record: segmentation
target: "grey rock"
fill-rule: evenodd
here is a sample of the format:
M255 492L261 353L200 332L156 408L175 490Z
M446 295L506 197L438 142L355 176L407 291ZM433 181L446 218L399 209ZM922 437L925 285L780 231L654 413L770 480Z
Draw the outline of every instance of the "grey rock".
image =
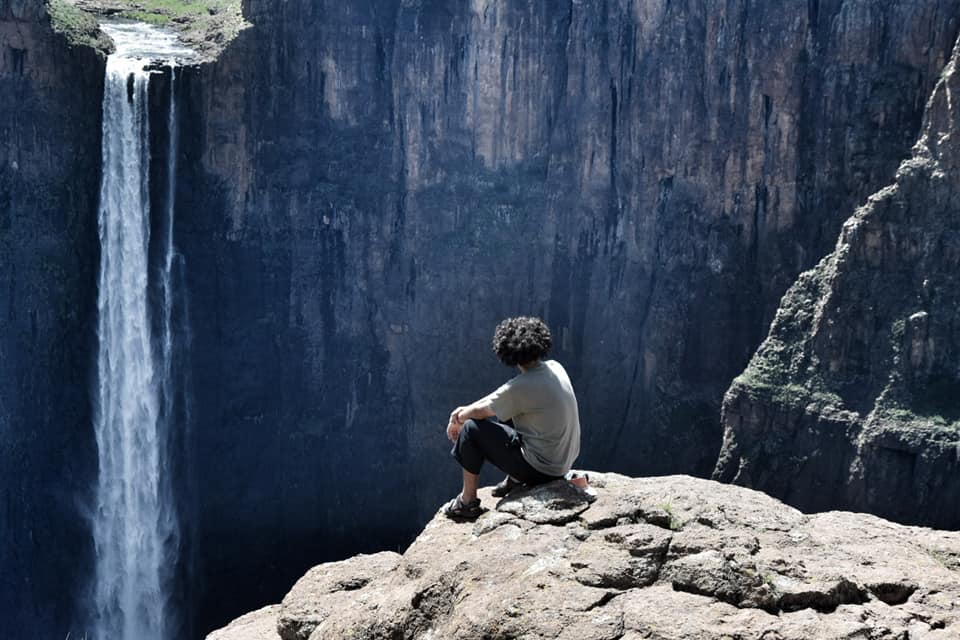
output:
M595 473L598 498L574 523L533 522L491 510L474 525L453 522L438 513L395 566L371 578L365 558L315 567L295 588L301 607L286 611L288 628L313 629L308 640L335 640L351 638L429 640L498 638L604 640L622 639L713 640L740 638L795 640L826 638L893 640L909 637L943 640L960 634L960 573L952 562L960 556L960 532L936 531L894 524L870 515L838 512L807 516L756 491L682 476L637 479ZM671 502L688 519L679 532L644 522L585 528L591 510L628 500L641 509ZM524 515L540 513L529 503L567 500L567 491L556 483L526 496ZM302 588L318 578L363 585L346 595L325 586ZM485 520L499 522L478 536L474 534ZM483 502L493 502L488 489L480 491ZM336 611L317 619L314 611Z
M314 629L330 616L334 615L354 598L354 592L362 589L373 580L381 578L396 568L400 558L398 554L391 552L382 552L377 554L356 556L345 561L329 563L313 568L298 581L282 601L279 612L273 614L277 620L275 628L282 640L308 640Z
M563 479L526 489L515 490L497 505L497 510L514 515L524 520L538 524L551 524L558 525L573 521L577 516L588 508L592 498L587 492L574 486Z
M656 581L664 561L671 538L671 533L653 525L641 524L631 524L605 529L594 534L574 551L569 559L577 581L591 586L624 589L649 585Z
M278 640L282 637L278 634L277 621L280 610L280 605L271 605L240 617L225 627L208 635L206 640Z
M774 585L768 583L761 574L755 563L747 556L734 555L728 556L718 551L710 550L672 559L662 573L663 578L669 581L674 589L712 597L736 606L745 607L760 608L776 613L780 608Z

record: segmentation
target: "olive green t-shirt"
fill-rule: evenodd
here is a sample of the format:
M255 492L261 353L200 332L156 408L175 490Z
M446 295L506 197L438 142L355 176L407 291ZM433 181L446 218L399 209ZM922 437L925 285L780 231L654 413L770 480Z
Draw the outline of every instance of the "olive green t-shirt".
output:
M540 363L514 377L488 396L492 410L501 421L512 420L522 439L522 454L529 464L542 473L559 477L569 471L580 451L580 427L577 402L571 382L564 368L557 361L549 360Z

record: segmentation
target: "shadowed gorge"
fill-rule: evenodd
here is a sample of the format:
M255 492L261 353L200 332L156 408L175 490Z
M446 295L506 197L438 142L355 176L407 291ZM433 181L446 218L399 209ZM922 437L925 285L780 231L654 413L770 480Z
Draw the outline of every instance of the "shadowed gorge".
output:
M764 339L784 291L833 249L845 219L871 195L890 183L921 131L924 109L957 38L959 1L917 0L899 3L642 0L611 2L244 0L246 27L212 60L177 70L174 245L183 359L177 394L191 410L174 465L184 564L175 568L194 637L281 595L315 562L407 545L453 489L456 476L442 431L450 410L491 390L510 375L489 351L490 334L501 317L540 314L555 332L555 357L566 365L578 393L584 440L579 465L637 475L711 474L723 441L720 411L724 393ZM97 227L104 56L53 32L41 2L0 0L0 196L0 313L5 323L0 334L0 490L8 517L0 520L4 618L36 637L63 637L78 621L74 598L90 571L92 539L82 520L98 470L91 401L96 359ZM169 75L151 75L150 122L165 123L169 113ZM151 145L155 205L166 204L166 140ZM933 412L956 416L947 392L932 379L918 398ZM910 477L910 464L894 459L869 465ZM922 522L934 517L930 502L897 516ZM47 552L65 538L71 550Z

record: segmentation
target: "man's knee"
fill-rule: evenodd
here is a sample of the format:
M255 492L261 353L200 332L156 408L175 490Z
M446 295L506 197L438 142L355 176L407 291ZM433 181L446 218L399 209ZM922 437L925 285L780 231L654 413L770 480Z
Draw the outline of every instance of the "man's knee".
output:
M472 419L468 419L463 424L460 434L460 439L470 439L475 440L479 429L478 423Z

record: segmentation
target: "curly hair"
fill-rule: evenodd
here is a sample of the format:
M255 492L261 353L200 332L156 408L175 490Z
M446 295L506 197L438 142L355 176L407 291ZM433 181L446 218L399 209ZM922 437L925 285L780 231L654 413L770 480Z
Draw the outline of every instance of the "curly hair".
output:
M500 360L507 366L525 365L546 356L552 346L552 339L549 329L543 321L538 318L522 316L503 320L496 328L492 342L494 351Z

